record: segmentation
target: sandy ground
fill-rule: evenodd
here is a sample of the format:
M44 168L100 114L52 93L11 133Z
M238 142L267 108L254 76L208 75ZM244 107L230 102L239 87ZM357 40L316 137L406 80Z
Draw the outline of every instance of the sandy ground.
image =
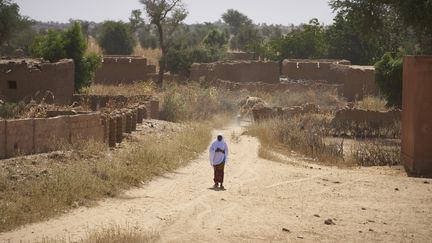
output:
M369 168L345 170L315 165L306 166L297 158L286 158L287 163L277 163L258 158L257 154L259 143L254 137L242 136L238 142L230 141L232 132L240 134L242 127L232 127L224 131L230 147L231 157L226 170L226 191L216 191L209 189L212 185L212 169L209 164L206 153L188 166L173 173L157 179L142 187L128 191L120 198L103 200L98 206L91 208L81 208L51 220L26 226L14 231L0 234L0 241L11 242L34 242L46 238L73 241L87 237L88 232L113 226L130 227L137 227L142 230L160 233L162 242L355 242L432 242L432 180L407 178L401 168ZM335 225L324 224L330 218Z

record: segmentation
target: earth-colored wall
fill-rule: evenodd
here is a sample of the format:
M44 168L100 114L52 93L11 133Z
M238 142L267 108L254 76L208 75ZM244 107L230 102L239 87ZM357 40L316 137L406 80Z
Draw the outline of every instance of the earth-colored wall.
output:
M104 134L104 128L101 122L101 116L97 113L92 113L73 116L62 116L53 118L33 119L7 120L0 126L1 130L3 125L4 134L0 140L0 158L6 158L18 155L22 155L52 151L59 142L75 142L79 139L89 140L90 139L103 142Z
M330 69L330 74L329 76L332 83L336 83L343 84L342 96L346 98L350 101L361 99L365 96L370 95L379 95L379 90L375 82L375 70L373 66L361 66L349 65L331 64Z
M432 56L405 56L403 62L404 62L403 95L402 133L402 159L407 170L407 172L413 175L419 175L432 176Z
M20 59L7 60L3 59L0 62L0 99L4 99L11 102L17 102L27 97L34 97L37 92L45 93L47 91L51 91L54 95L54 103L70 105L74 89L74 64L72 60L62 60L56 63L51 63L41 62L40 60ZM9 80L16 82L16 89L10 89L8 85Z
M280 77L279 62L246 61L240 61L238 62L222 62L206 64L193 64L191 68L191 72L190 79L195 81L199 81L203 79L208 82L213 81L217 79L227 80L235 82L258 82L260 81L266 83L278 83Z
M236 90L247 90L253 92L257 91L262 92L274 92L279 91L283 92L287 91L294 92L305 92L311 90L320 92L324 92L337 91L342 90L343 85L334 84L318 83L305 84L301 83L279 83L273 84L258 82L248 82L240 83L222 80L216 80L210 83L213 85L221 88L235 91Z
M4 120L0 120L0 159L6 157L6 121Z
M104 56L102 66L96 71L95 78L95 83L100 84L116 85L117 84L127 84L132 83L136 81L144 81L148 79L150 75L156 73L156 66L152 65L147 65L147 59L142 57L134 56Z
M385 112L375 111L356 109L344 109L336 112L333 122L338 123L358 123L356 124L366 123L374 127L383 127L387 126L392 125L396 122L401 120L401 110L393 110Z
M285 76L289 79L296 80L317 80L326 81L332 83L332 73L330 69L331 64L351 65L350 61L344 60L318 59L289 59L283 61L282 66L281 74Z

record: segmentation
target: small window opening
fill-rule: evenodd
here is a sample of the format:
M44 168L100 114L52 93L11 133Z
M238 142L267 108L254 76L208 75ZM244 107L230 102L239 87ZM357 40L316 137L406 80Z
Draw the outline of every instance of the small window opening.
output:
M17 88L17 82L15 81L8 81L8 89L11 89L16 90Z

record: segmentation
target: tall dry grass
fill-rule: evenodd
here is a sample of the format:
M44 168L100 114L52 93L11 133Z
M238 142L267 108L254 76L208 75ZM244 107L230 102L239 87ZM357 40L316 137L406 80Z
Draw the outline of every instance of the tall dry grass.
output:
M152 82L148 81L144 81L140 82L136 82L132 84L107 85L95 84L92 85L83 89L82 93L90 95L104 95L115 96L120 95L127 96L136 95L153 94L157 94L157 89L156 85Z
M289 119L275 118L252 124L248 129L248 133L259 138L261 145L259 152L259 156L263 158L276 161L281 160L271 152L274 151L287 154L293 151L315 159L316 163L327 165L335 165L341 167L358 165L359 166L391 166L400 164L400 154L401 150L400 141L396 139L391 140L385 139L367 139L357 140L350 150L346 152L345 140L342 138L337 138L327 139L330 130L334 130L330 117L314 114L310 115L299 116Z
M238 112L237 103L238 96L230 92L213 87L203 87L197 83L192 82L185 85L169 84L165 84L161 97L162 101L161 114L161 118L166 120L175 122L191 120L206 120L213 119L215 115L220 116L223 114L232 115Z
M343 150L343 143L330 143L332 144L325 143L324 138L326 133L324 124L329 124L329 118L321 115L307 115L303 116L297 116L291 119L283 119L275 118L252 124L248 129L248 133L259 138L264 150L271 148L280 152L289 153L293 151L297 152L316 159L320 163L336 165L344 165ZM262 152L264 154L270 154Z
M367 96L360 100L356 101L354 104L354 108L366 110L379 111L388 111L389 109L389 107L387 107L387 101L384 99L379 97L373 96Z
M71 208L83 205L91 205L97 200L104 197L112 197L118 194L122 189L126 189L132 186L138 186L154 177L173 170L184 165L205 150L211 138L211 126L207 124L194 124L186 124L181 131L167 136L160 134L150 134L138 141L132 142L120 150L110 151L106 147L93 144L84 145L81 150L74 151L72 156L65 157L65 153L55 153L52 158L39 161L28 160L16 166L6 166L0 169L0 231L11 230L17 226L42 220L61 213ZM43 164L42 169L39 164Z

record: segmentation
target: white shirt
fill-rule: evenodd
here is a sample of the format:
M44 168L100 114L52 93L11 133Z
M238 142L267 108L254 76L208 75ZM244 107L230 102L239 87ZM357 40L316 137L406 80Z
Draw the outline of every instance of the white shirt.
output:
M224 140L220 141L217 140L212 143L212 144L209 151L210 157L210 163L212 166L222 164L220 163L225 162L226 165L228 162L228 147ZM225 153L220 152L216 152L216 151L218 148L225 151Z

